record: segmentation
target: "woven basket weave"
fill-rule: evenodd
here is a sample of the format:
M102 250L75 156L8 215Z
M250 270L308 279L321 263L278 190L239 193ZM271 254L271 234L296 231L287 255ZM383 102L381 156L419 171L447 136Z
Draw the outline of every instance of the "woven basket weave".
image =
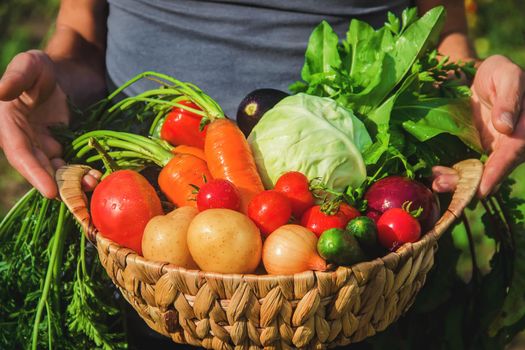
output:
M178 343L186 343L211 349L253 349L324 348L358 342L386 328L402 315L412 304L433 264L437 240L469 203L477 190L482 172L482 164L476 160L467 160L454 165L461 178L450 205L433 229L415 244L406 244L395 252L369 262L360 263L351 267L340 267L332 272L307 272L286 276L221 274L187 270L165 263L148 261L131 250L122 247L100 235L91 222L85 197L81 189L81 178L91 169L87 166L73 165L61 168L56 175L61 197L83 229L89 240L96 245L101 262L109 275L122 294L151 328Z

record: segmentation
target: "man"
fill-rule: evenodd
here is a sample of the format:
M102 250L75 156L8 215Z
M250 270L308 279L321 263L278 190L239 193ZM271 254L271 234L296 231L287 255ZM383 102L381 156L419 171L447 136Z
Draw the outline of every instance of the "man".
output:
M233 107L248 91L261 86L282 88L298 78L309 33L320 20L326 18L341 35L352 16L366 20L377 26L384 22L387 10L398 12L411 4L406 0L386 1L336 0L318 1L312 0L266 1L244 0L215 1L179 0L108 0L109 4L102 0L62 0L56 23L56 29L44 51L30 50L14 57L0 81L0 145L10 163L35 187L46 197L56 198L57 189L52 176L54 170L62 164L60 143L53 139L47 127L54 124L69 122L66 95L81 107L104 96L110 84L119 84L142 70L155 69L196 83L218 100L231 115ZM488 195L510 171L524 160L525 138L525 74L522 69L503 56L493 56L479 63L479 69L472 86L473 117L489 156L479 191L480 196ZM421 14L438 5L445 5L448 15L439 48L441 53L455 60L471 60L476 59L466 36L466 23L463 2L455 0L420 0L416 3ZM436 191L453 191L456 175L451 169L436 166L433 186ZM84 182L88 188L97 184L94 176L87 176Z

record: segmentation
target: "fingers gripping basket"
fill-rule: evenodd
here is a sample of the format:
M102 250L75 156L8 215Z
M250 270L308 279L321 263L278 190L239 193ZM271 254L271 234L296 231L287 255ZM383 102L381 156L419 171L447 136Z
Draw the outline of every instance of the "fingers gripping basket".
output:
M286 276L229 275L186 270L169 264L149 261L130 250L116 244L99 234L91 222L85 197L81 190L81 178L91 169L86 166L74 165L61 168L57 173L60 195L83 229L88 238L96 245L101 262L112 280L129 302L152 329L171 338L176 342L216 349L281 348L321 348L358 342L383 330L401 316L412 304L417 293L425 282L426 275L432 266L438 239L469 203L477 190L482 171L482 164L476 160L467 160L454 165L461 178L450 205L433 229L418 242L404 245L397 251L380 258L348 267L340 267L334 272L307 272Z

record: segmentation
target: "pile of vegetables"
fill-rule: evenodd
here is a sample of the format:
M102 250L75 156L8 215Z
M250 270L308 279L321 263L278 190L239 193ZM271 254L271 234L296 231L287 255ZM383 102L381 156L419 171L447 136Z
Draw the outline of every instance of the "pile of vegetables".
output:
M325 21L310 36L301 81L292 85L293 96L271 89L252 91L240 104L236 123L226 118L220 106L195 85L149 71L134 78L84 113L74 130L54 130L67 146L66 161L89 164L105 173L89 200L92 219L101 234L151 260L168 262L185 268L224 273L291 274L309 270L322 271L373 259L421 238L440 216L440 200L424 185L433 165L450 165L461 159L482 156L479 138L470 118L468 86L463 82L475 72L470 64L451 63L434 50L444 19L444 10L439 6L418 19L415 8L406 10L400 19L390 14L385 26L377 30L360 21L352 20L346 37L341 41ZM42 198L35 190L29 191L0 223L0 348L126 348L128 334L122 300L112 296L113 290L85 237L78 232L63 203ZM442 239L437 265L412 312L386 332L369 340L369 347L409 349L432 348L502 348L525 320L525 252L525 240L517 234L524 229L520 200L512 198L508 182L499 193L482 201L486 233L499 243L492 259L492 271L484 275L479 271L468 218L458 224L469 240L474 275L469 283L455 279L453 271L458 255L448 235ZM157 81L160 87L115 102L115 97L140 78ZM443 315L453 316L454 325L436 329L428 324L442 324Z
M418 215L429 230L440 215L436 197L424 185L405 177L386 177L373 183L363 196L354 196L351 203L336 190L348 192L365 186L366 174L362 153L372 142L362 122L330 98L300 94L284 98L264 114L249 135L250 146L237 124L225 118L219 106L195 86L172 79L173 85L165 88L174 94L168 105L171 109L160 126L160 138L149 138L136 134L103 130L85 133L73 141L73 149L80 155L94 154L86 161L103 160L106 175L92 195L90 209L94 224L101 234L149 259L172 263L177 266L221 273L255 273L261 263L258 273L291 274L312 270L326 270L334 265L350 265L380 256L404 244L417 241L422 235ZM317 119L336 130L350 130L340 138L324 137L328 142L317 152L324 155L324 173L327 177L308 178L309 163L299 156L297 162L274 162L278 157L269 146L257 148L265 140L271 140L275 123L300 116L298 120ZM130 161L141 160L141 166L161 166L156 181L160 193L175 210L164 214L159 195L145 177L130 169L114 171ZM315 142L310 133L288 134L286 150L280 149L281 159ZM262 183L258 169L268 169L269 163L278 165L279 178ZM365 207L364 197L374 204L366 217L354 206ZM138 102L131 97L120 103L121 108L128 108ZM300 111L283 117L282 106ZM330 144L346 146L347 152L341 152ZM323 139L318 132L325 129L311 125L318 134L314 138ZM189 140L180 129L187 130L193 137ZM257 150L257 158L252 157L252 150ZM181 123L174 131L174 122ZM304 245L303 240L314 243Z

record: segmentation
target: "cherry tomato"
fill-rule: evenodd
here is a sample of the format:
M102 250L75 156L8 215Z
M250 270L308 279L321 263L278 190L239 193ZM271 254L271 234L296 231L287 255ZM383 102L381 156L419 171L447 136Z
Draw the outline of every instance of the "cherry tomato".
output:
M317 205L310 208L302 215L301 220L301 225L307 228L311 231L315 233L319 237L325 231L329 229L334 228L344 229L347 222L345 218L341 214L330 215L326 214L321 211L321 206Z
M340 206L339 210L337 215L338 215L342 216L345 222L345 226L350 221L356 218L357 217L361 216L361 214L358 210L346 203L341 203Z
M421 236L421 229L420 224L417 219L416 219L406 211L400 208L392 208L384 212L378 220L377 225L378 239L382 246L393 251L405 243L418 241Z
M237 189L230 181L221 179L215 179L204 184L199 190L196 198L198 210L202 211L213 208L224 208L238 211L240 207L240 196Z
M202 116L187 110L179 107L174 107L166 117L161 129L160 137L173 145L184 145L196 147L203 149L207 126L201 132L200 127ZM190 101L181 101L177 103L181 104L197 110L202 110L196 104Z
M291 171L280 176L275 185L274 190L275 190L285 195L290 201L292 208L292 212L295 218L300 218L301 216L306 210L314 205L314 198L309 189L309 182L306 176L300 172L295 171Z
M254 222L260 230L263 237L266 237L278 228L286 224L290 219L292 212L290 201L286 196L274 190L268 190L260 193L253 197L248 206L248 215Z
M95 189L91 200L90 209L93 222L98 231L105 237L125 247L135 250L138 254L142 255L141 245L143 232L148 221L155 216L163 215L161 203L154 189L144 177L138 173L130 170L120 170L111 174L98 184Z

